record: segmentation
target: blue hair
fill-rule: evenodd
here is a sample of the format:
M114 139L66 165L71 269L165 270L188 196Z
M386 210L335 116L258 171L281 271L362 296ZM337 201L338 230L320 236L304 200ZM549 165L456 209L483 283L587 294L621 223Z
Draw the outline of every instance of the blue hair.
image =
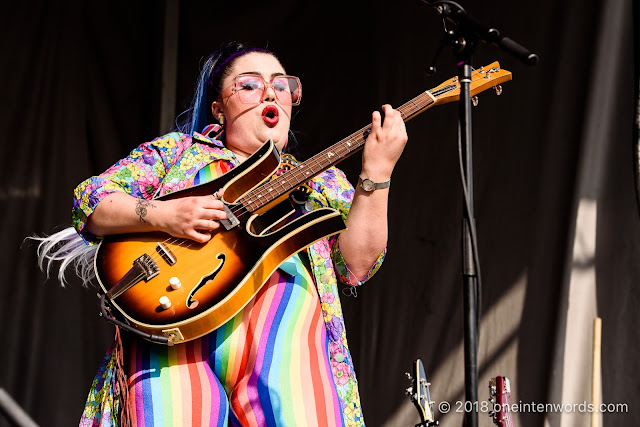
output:
M239 57L252 52L258 52L270 54L276 56L273 52L236 42L232 42L225 45L220 49L209 56L205 62L199 75L189 109L179 115L176 121L177 130L183 133L193 134L195 132L201 132L204 127L218 120L212 116L211 105L219 96L223 88L221 86L224 79L229 73L233 62ZM180 121L180 117L186 114L185 118Z

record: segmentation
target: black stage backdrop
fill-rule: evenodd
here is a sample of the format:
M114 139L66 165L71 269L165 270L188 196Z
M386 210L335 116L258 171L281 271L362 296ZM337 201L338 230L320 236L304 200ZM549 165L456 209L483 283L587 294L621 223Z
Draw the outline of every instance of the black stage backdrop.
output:
M633 174L634 62L632 7L631 0L585 0L521 2L498 0L488 3L464 2L469 13L540 54L541 62L529 68L493 46L481 45L473 59L476 67L498 60L514 74L501 96L486 92L473 112L475 204L483 285L479 360L480 400L487 400L487 379L504 374L512 380L511 402L577 404L590 401L592 320L597 315L603 319L602 364L603 402L624 404L631 413L640 404L636 374L640 368L637 339L640 238ZM116 0L108 2L34 0L4 4L0 76L2 89L0 211L3 243L0 270L7 275L0 292L0 329L4 335L0 362L0 384L40 426L68 426L78 423L91 380L113 335L113 328L98 317L96 291L81 288L75 279L66 289L37 270L34 246L22 242L31 233L50 233L70 224L71 190L82 180L105 169L140 143L158 135L164 9L162 2ZM442 425L461 425L458 400L463 400L462 289L460 270L461 189L457 156L457 107L453 103L430 110L408 124L409 142L392 178L389 254L381 271L353 297L342 297L349 339L358 375L365 418L369 425L405 426L417 423L417 412L404 395L405 375L415 357L424 361L434 401L452 403L450 413L437 413ZM242 40L277 51L288 72L302 77L305 98L293 121L302 154L308 157L370 122L370 113L385 102L396 106L456 74L454 56L446 49L439 59L437 76L426 77L423 70L431 61L443 33L443 22L420 0L390 2L182 2L174 23L178 32L177 111L184 110L203 58L227 40ZM528 406L515 415L517 426L586 425L590 417L575 406L570 413ZM635 424L630 413L606 413L604 426ZM350 178L357 179L359 155L341 164ZM489 417L482 413L480 425L490 426Z

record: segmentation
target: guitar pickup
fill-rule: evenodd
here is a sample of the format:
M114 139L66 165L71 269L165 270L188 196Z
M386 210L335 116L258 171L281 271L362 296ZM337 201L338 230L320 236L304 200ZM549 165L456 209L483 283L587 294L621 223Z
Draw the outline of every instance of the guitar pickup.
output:
M156 250L167 263L171 266L175 265L177 263L177 259L175 255L173 253L170 248L167 247L164 243L160 242L158 244L157 242Z

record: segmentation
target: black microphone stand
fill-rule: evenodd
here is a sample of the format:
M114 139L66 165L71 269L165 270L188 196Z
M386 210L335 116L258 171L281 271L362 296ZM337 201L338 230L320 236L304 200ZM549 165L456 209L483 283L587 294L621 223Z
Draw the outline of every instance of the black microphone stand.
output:
M472 101L470 91L472 76L471 58L480 41L494 44L529 65L538 63L538 57L511 39L501 36L498 30L484 25L468 15L460 5L452 1L421 1L435 8L438 14L455 25L455 30L447 30L441 45L438 49L431 66L426 69L428 74L435 74L435 61L443 46L448 46L452 48L457 61L460 90L458 140L461 156L461 167L464 196L464 207L462 223L462 267L463 289L465 382L465 408L464 427L478 427L478 372L477 361L480 283L480 269L473 209L472 129Z

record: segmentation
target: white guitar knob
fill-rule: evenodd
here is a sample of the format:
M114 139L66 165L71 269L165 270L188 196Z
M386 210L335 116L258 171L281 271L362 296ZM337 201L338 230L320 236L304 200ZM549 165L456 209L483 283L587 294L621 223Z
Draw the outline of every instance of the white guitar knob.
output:
M167 309L171 307L171 302L167 296L162 296L159 300L159 302L162 308L166 310Z
M179 279L176 277L171 277L169 281L169 283L172 289L176 290L180 288L181 287L181 283Z

